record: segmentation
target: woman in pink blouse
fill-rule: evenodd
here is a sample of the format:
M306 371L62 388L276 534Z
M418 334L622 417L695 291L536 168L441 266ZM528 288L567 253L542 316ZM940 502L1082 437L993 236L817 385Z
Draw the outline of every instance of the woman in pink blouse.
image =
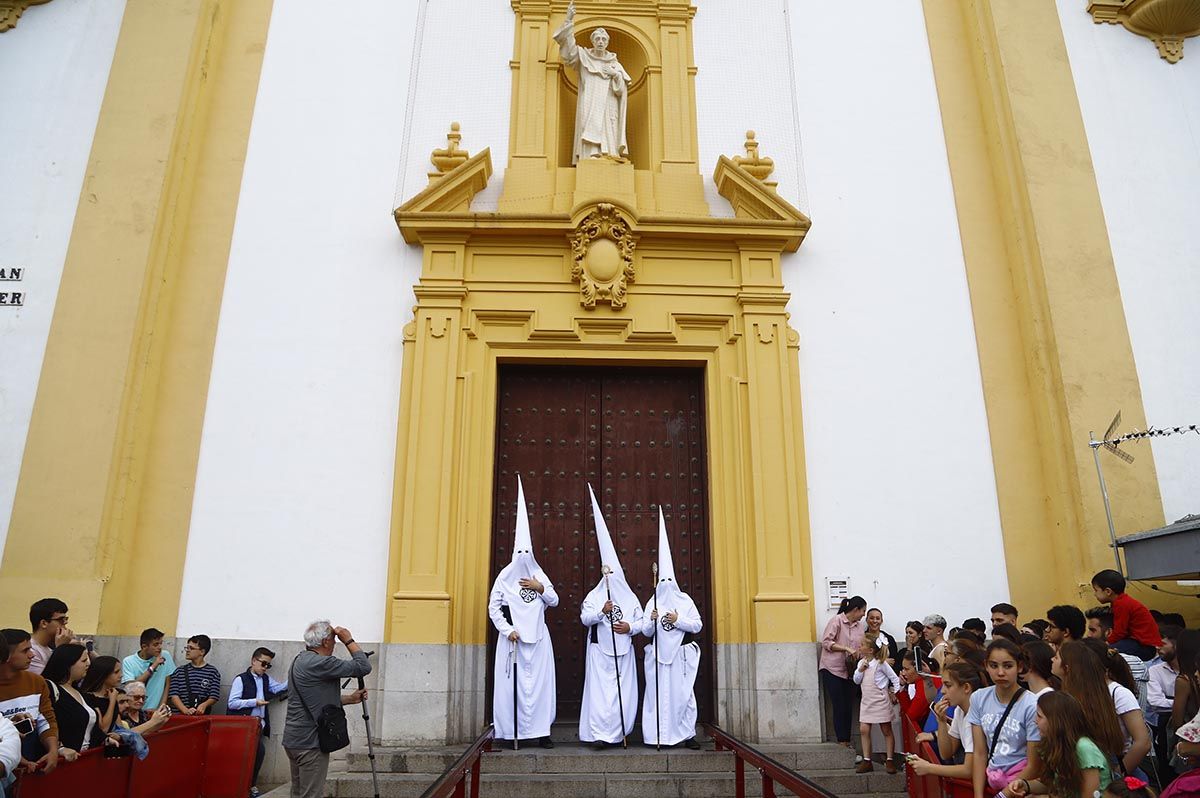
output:
M853 666L848 664L847 657L855 658L864 635L862 619L866 612L866 600L859 595L842 600L838 613L827 624L821 639L821 649L819 663L820 678L831 700L835 730L838 743L852 748L850 738L851 716L854 698L854 685L852 679Z

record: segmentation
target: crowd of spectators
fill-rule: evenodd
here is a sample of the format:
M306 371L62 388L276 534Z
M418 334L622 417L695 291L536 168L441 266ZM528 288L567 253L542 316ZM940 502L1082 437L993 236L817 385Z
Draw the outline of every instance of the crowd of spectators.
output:
M163 727L172 716L203 716L214 712L220 699L222 678L217 668L206 660L212 648L211 638L202 634L187 638L182 666L163 647L165 634L152 627L141 632L138 649L121 659L96 651L92 641L78 638L69 627L68 605L56 598L44 598L29 607L30 631L12 628L0 630L0 784L6 797L11 795L18 775L49 773L76 760L83 752L102 747L107 755L147 757L150 746L146 738ZM288 696L288 683L268 676L276 653L261 646L253 652L246 671L233 678L224 712L257 717L261 728L253 776L256 784L265 754L263 738L270 735L269 701ZM366 692L354 693L346 703L362 700ZM257 787L249 795L258 796Z
M860 774L874 771L873 742L876 727L886 746L885 769L892 774L907 766L917 774L970 780L976 798L1024 798L1029 795L1149 798L1161 789L1161 798L1200 796L1200 630L1187 629L1182 615L1152 611L1127 593L1125 579L1117 570L1097 572L1091 586L1098 605L1087 609L1062 604L1045 610L1045 618L1021 622L1017 607L1002 601L991 608L990 629L982 618L969 618L953 629L939 613L906 623L902 641L883 631L884 615L857 596L845 599L822 633L819 676L829 698L836 741L852 749L851 723L857 705L861 749L854 769ZM897 723L910 723L934 756L895 752Z

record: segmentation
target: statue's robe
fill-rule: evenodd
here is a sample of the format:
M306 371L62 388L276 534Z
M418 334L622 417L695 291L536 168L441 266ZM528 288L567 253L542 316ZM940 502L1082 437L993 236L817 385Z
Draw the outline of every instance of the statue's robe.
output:
M581 49L575 44L572 25L565 25L554 35L560 46L560 55L566 65L579 68L579 93L576 110L572 164L582 159L604 155L624 159L628 153L626 130L629 76L613 52L598 53L593 49Z

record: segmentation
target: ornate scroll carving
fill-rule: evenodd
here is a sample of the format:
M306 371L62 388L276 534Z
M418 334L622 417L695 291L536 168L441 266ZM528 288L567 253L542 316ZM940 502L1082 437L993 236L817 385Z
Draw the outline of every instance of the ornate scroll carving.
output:
M1161 56L1170 63L1177 63L1183 56L1184 40L1189 37L1200 35L1200 0L1090 0L1087 9L1096 23L1122 24L1127 30L1153 40Z
M50 0L0 0L0 34L15 27L20 17L30 6L44 4Z
M613 308L625 307L628 286L635 278L633 255L636 244L628 223L611 204L601 203L583 219L570 239L573 261L571 277L580 283L580 303L587 308L594 308L598 301L608 301Z

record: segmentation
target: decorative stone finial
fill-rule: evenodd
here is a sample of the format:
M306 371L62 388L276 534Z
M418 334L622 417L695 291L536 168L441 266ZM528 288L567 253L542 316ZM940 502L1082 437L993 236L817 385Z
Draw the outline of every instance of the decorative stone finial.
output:
M430 157L431 162L436 166L438 171L429 173L430 182L438 179L467 161L470 157L468 152L459 148L462 136L460 130L459 122L452 122L447 137L448 146L444 149L434 149Z
M746 140L744 144L746 156L735 156L732 160L752 176L774 191L777 186L777 182L770 182L765 179L772 174L774 166L772 159L759 156L759 144L756 139L755 130L746 130Z

